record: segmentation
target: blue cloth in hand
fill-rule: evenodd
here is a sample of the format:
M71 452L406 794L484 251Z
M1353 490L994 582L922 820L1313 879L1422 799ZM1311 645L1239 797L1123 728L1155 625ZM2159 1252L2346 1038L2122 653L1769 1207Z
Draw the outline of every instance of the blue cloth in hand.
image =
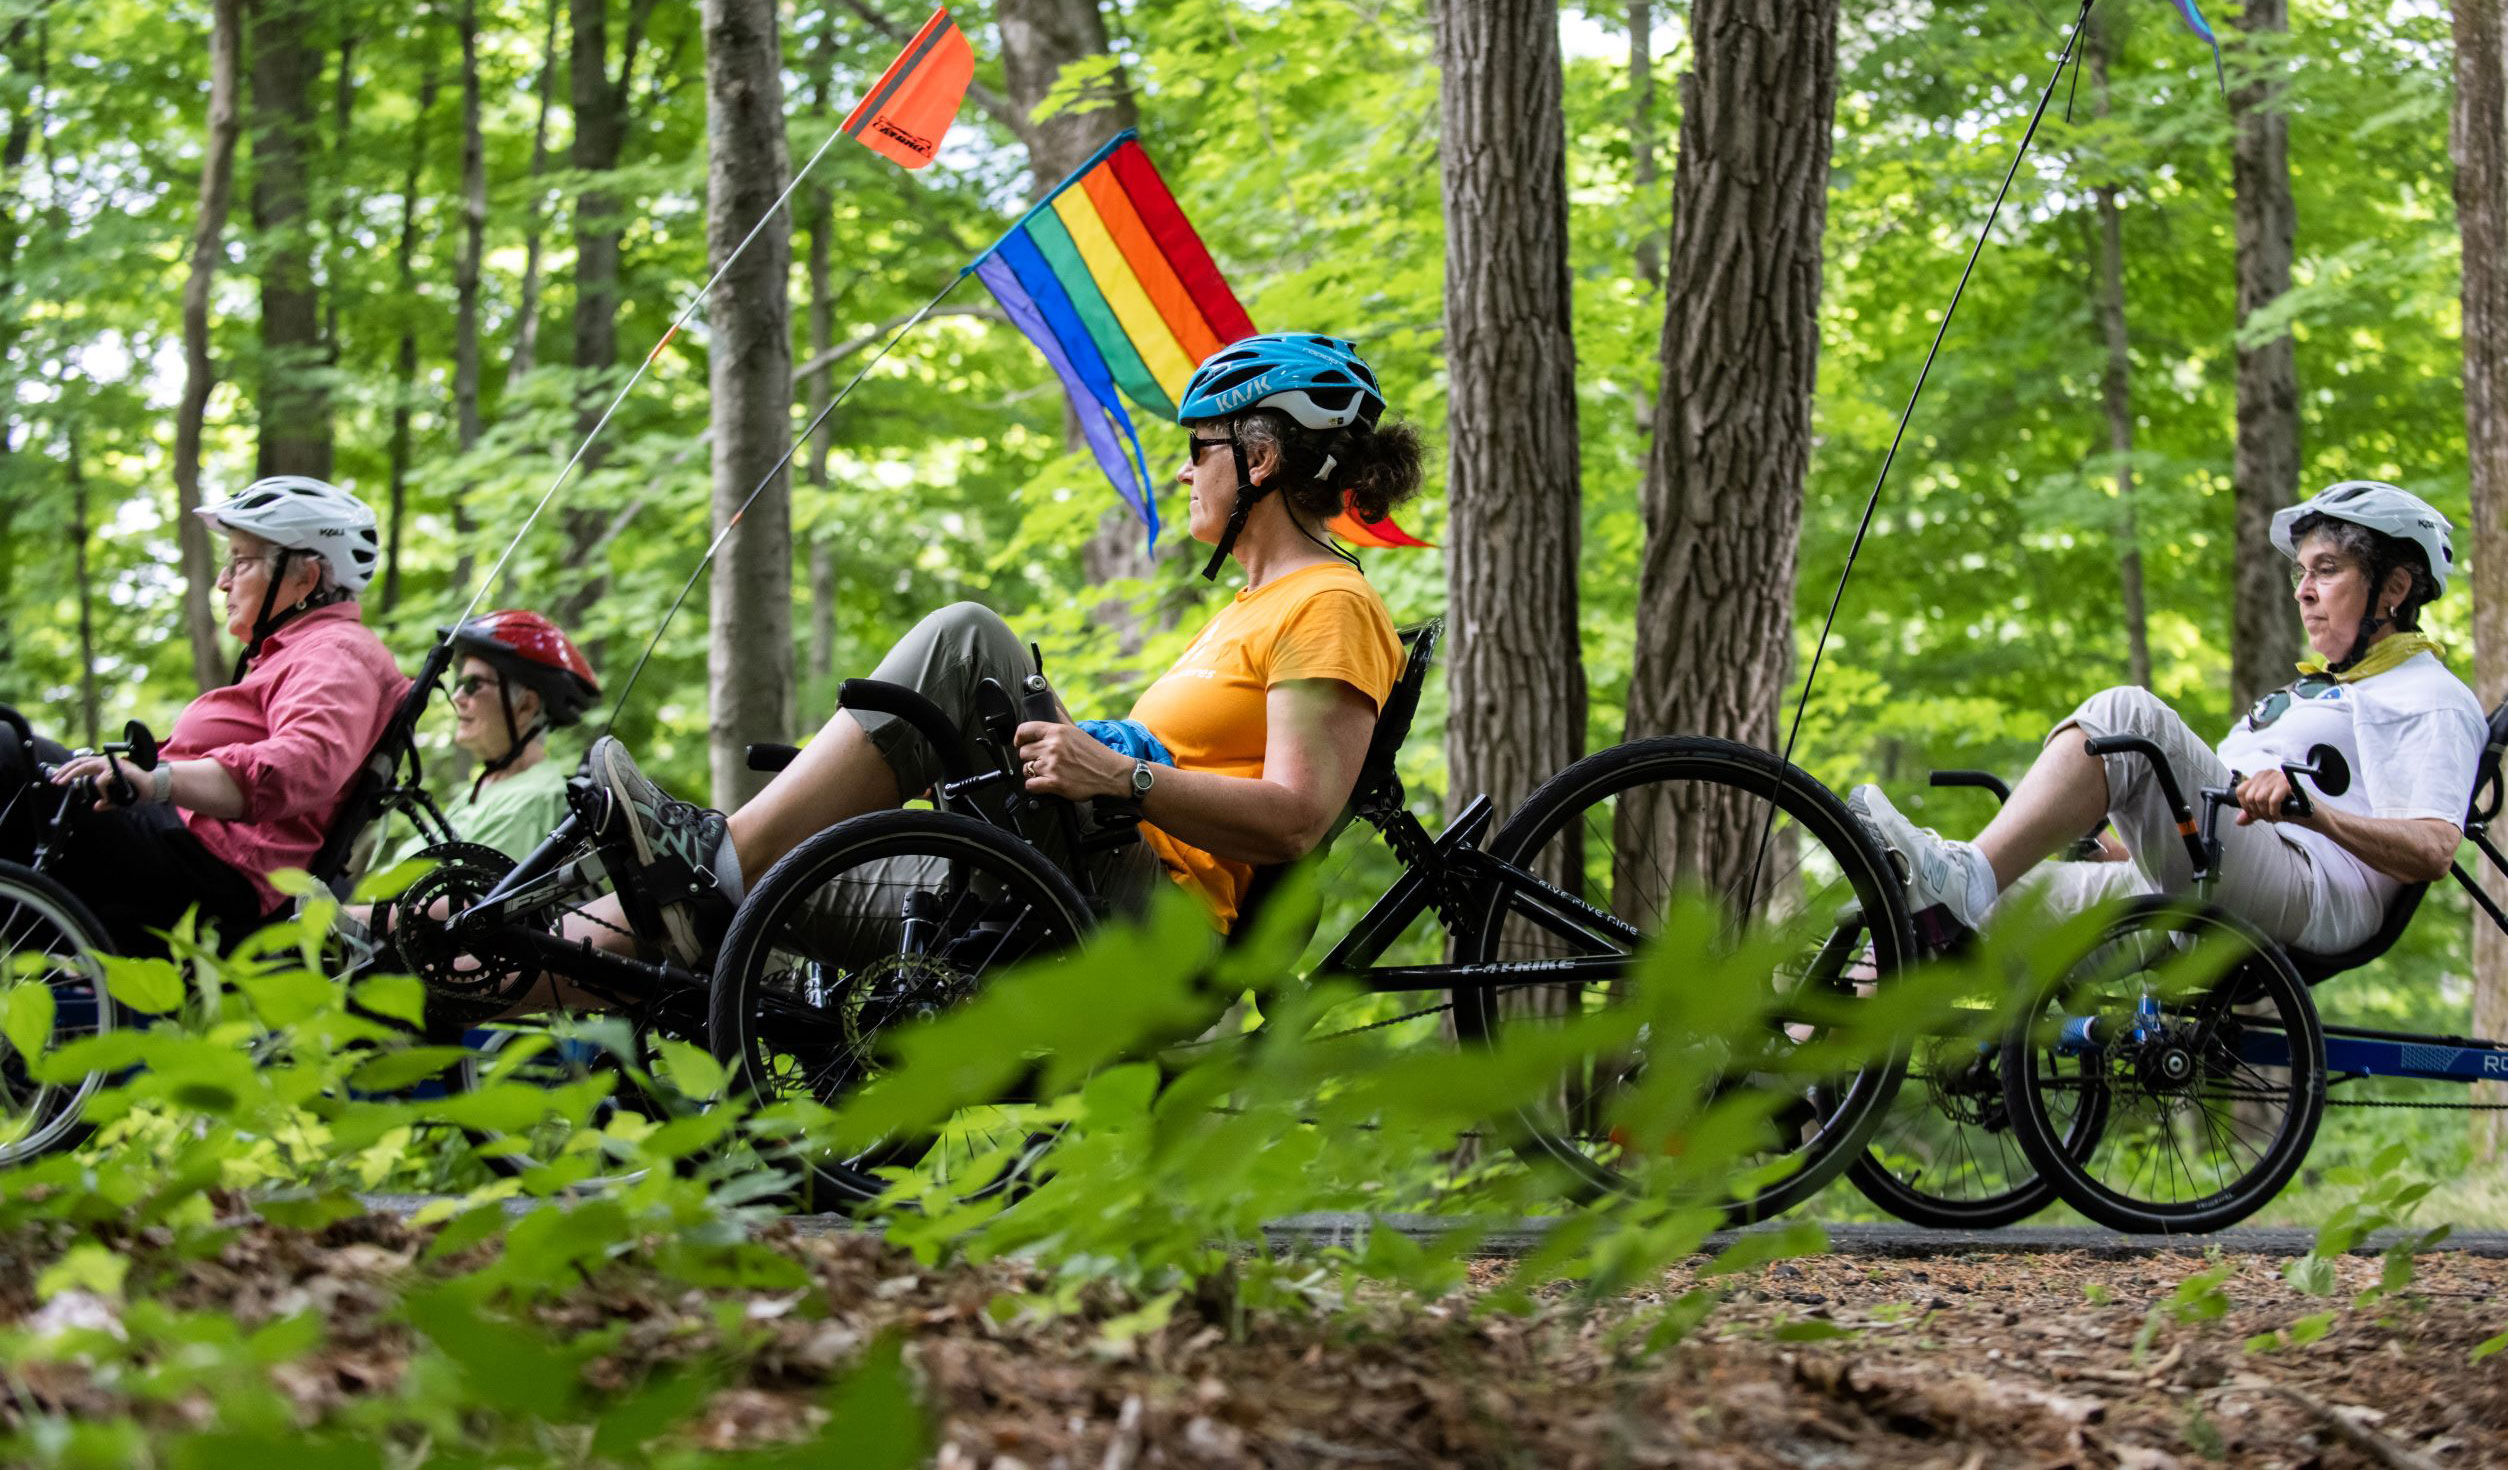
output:
M1141 722L1130 720L1085 720L1078 722L1079 728L1098 742L1135 760L1172 767L1174 762L1170 752Z

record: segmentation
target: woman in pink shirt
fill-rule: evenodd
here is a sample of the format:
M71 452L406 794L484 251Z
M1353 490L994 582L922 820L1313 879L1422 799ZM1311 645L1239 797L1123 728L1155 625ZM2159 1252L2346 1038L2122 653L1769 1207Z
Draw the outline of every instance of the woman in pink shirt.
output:
M152 771L106 755L69 760L53 777L58 784L94 777L101 791L94 812L82 815L55 856L52 873L87 902L125 953L154 948L149 931L167 929L192 907L230 945L275 911L283 899L267 878L274 869L304 866L320 848L361 764L407 683L385 647L361 622L355 595L369 583L379 557L373 512L352 495L318 479L282 475L257 481L232 499L197 512L227 536L226 560L218 578L229 633L246 645L231 684L202 694L179 715ZM127 778L135 801L119 807L111 793L115 771ZM22 821L0 826L0 848L18 846Z

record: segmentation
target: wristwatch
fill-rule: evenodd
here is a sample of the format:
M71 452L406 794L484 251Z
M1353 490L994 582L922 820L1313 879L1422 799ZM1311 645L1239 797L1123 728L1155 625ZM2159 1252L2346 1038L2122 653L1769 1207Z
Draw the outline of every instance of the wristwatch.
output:
M1132 799L1136 801L1145 800L1154 783L1154 768L1151 763L1137 760L1132 773L1130 787Z

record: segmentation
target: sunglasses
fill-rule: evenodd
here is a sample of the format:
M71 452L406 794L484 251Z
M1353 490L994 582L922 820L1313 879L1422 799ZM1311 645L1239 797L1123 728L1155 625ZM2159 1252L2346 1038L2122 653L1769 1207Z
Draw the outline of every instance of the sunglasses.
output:
M460 698L473 698L484 689L501 688L501 680L491 677L479 675L464 675L456 680L451 687L453 695Z
M1188 434L1188 463L1198 463L1203 453L1211 448L1230 446L1234 441L1228 438L1205 438Z
M2292 684L2269 692L2257 700L2250 710L2249 721L2252 729L2260 730L2270 727L2290 709L2296 701L2319 698L2339 686L2339 680L2328 674L2312 674L2301 677Z

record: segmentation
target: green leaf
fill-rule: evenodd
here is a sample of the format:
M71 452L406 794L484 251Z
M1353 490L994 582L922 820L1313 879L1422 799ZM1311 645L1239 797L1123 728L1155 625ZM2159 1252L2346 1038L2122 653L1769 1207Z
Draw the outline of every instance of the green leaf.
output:
M711 1101L723 1093L727 1080L725 1069L710 1053L689 1043L668 1038L658 1038L654 1043L658 1064L656 1069L658 1076L680 1095L695 1101Z
M388 1093L400 1091L439 1074L469 1057L471 1053L463 1046L415 1046L379 1056L359 1067L348 1079L352 1088L371 1093Z
M1742 1234L1697 1273L1703 1278L1752 1270L1785 1258L1820 1254L1827 1249L1827 1237L1824 1229L1815 1221L1790 1221L1778 1230Z
M411 976L383 975L368 978L355 984L353 995L357 1004L379 1016L405 1022L413 1027L423 1025L424 984Z
M103 957L107 990L114 1000L131 1009L148 1014L166 1014L178 1009L184 1000L185 990L181 974L170 961L155 958L139 959L108 955Z
M79 1241L56 1262L41 1273L36 1282L38 1300L48 1301L65 1291L76 1289L114 1300L121 1298L131 1263L126 1256L94 1241Z
M265 1024L274 1028L293 1027L335 1006L338 1000L332 983L319 973L299 968L272 973L237 977L235 983Z
M717 1385L716 1379L699 1368L662 1373L630 1395L603 1405L593 1436L593 1457L620 1464L649 1463L643 1446L679 1427L699 1410Z
M2305 1295L2320 1297L2330 1295L2336 1288L2337 1280L2333 1261L2322 1255L2310 1254L2293 1259L2282 1271L2286 1282L2294 1289Z
M494 1237L505 1227L509 1216L500 1202L491 1201L465 1211L445 1224L426 1249L425 1258L432 1260L460 1252Z
M49 1045L55 1014L55 1001L48 983L16 983L0 999L0 1035L18 1055L31 1061L42 1058Z
M283 1228L316 1231L343 1220L358 1218L366 1213L365 1207L352 1195L341 1192L322 1192L308 1195L268 1197L255 1202L255 1210L265 1219Z
M401 1314L435 1349L460 1370L474 1402L545 1423L563 1422L574 1415L581 1388L578 1364L569 1348L507 1322L484 1316L462 1291L448 1287L409 1297L401 1304Z
M2475 1346L2470 1352L2468 1362L2478 1363L2503 1351L2508 1351L2508 1332L2504 1332Z
M829 1401L830 1418L825 1441L843 1445L846 1470L909 1470L924 1463L930 1430L902 1361L902 1343L892 1334L874 1341L859 1367L840 1384ZM802 1463L825 1464L824 1450L818 1450Z
M438 864L434 858L414 857L377 872L369 873L354 886L351 901L360 904L371 904L398 897L409 885L433 870Z
M2294 1345L2305 1346L2323 1339L2328 1335L2337 1319L2337 1314L2333 1312L2322 1312L2303 1317L2292 1323L2288 1330L2290 1339Z

